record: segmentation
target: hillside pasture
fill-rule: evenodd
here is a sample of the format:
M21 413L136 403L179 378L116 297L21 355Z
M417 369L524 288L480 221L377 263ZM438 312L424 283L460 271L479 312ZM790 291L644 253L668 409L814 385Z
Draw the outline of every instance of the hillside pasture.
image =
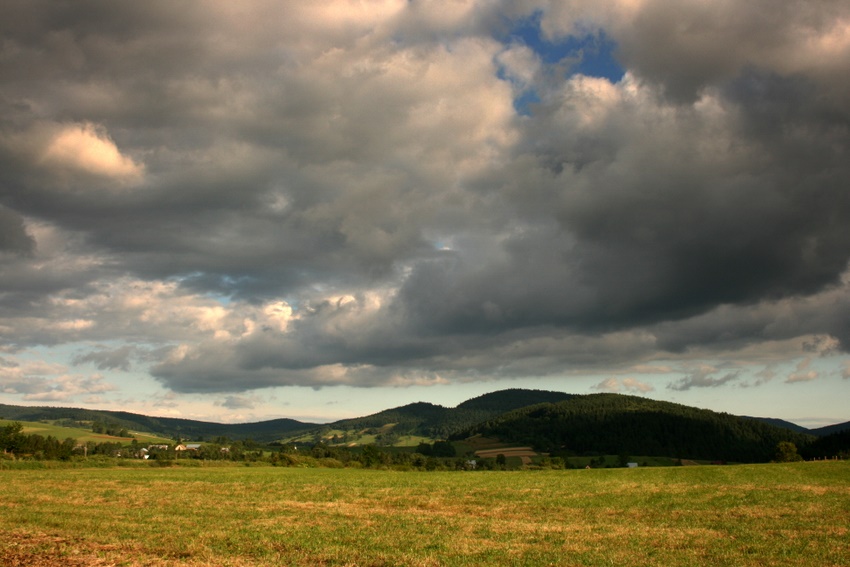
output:
M355 447L373 444L385 446L386 439L382 439L381 435L393 434L392 442L387 445L394 447L415 447L422 443L433 442L432 438L418 435L406 434L396 434L394 430L396 425L391 423L378 428L352 429L342 429L326 428L282 438L280 442L294 445L314 443L319 441L330 446Z
M765 465L513 472L401 472L361 469L308 469L261 467L15 470L0 472L0 565L247 566L298 565L440 566L522 565L775 566L846 566L850 545L850 463L840 461Z
M33 434L45 437L50 436L60 440L70 438L80 443L93 442L97 443L110 442L130 443L134 438L141 443L171 443L171 440L150 434L130 431L131 437L121 437L95 433L87 429L66 427L42 422L16 421L23 426L22 433L29 435ZM10 420L0 419L0 428L17 422Z

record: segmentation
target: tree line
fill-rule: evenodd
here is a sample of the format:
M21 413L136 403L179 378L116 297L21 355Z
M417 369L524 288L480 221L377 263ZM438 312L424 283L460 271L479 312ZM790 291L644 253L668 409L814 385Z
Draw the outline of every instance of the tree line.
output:
M22 424L15 422L0 428L0 451L8 457L27 456L37 459L50 460L66 460L70 459L77 444L75 440L71 438L60 440L52 436L43 436L35 434L24 434Z

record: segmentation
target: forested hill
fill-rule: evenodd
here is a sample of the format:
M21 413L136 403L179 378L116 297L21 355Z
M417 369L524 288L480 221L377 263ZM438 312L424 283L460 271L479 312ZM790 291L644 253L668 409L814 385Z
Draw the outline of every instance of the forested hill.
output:
M794 431L800 433L809 434L819 436L817 432L785 420L775 418L757 417L751 417L751 419L759 420L769 424ZM751 416L742 416L746 418Z
M373 428L380 428L389 424L394 424L394 432L401 434L419 434L429 436L434 432L441 431L445 425L452 410L443 406L422 402L418 402L399 407L382 411L368 416L343 420L329 424L324 428L329 428L345 430L359 430Z
M571 452L578 455L592 452L603 454L664 455L681 458L746 462L763 462L772 459L779 441L790 441L799 446L809 445L815 437L772 425L760 420L699 409L683 405L618 394L594 394L573 397L566 401L523 408L484 422L456 436L458 438L478 434L517 444L530 445L539 450L554 453Z
M850 431L850 421L846 422L840 423L811 430L810 429L810 433L819 436L826 436L831 435L837 433Z
M448 437L456 433L467 429L483 421L494 418L507 412L531 405L556 402L568 399L573 395L559 392L525 389L509 389L490 393L468 400L453 408L422 402L415 403L387 410L365 417L343 420L329 424L328 428L347 430L355 430L380 427L390 424L395 424L393 430L398 435L419 435L438 439Z
M561 392L529 389L507 389L485 394L465 401L458 405L457 409L468 411L480 411L498 414L504 413L521 408L542 403L555 403L567 400L576 395Z

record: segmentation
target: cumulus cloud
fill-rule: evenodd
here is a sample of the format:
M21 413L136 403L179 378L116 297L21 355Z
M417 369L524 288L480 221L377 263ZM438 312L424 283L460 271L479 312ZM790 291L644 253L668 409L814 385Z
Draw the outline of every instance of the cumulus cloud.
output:
M604 380L592 387L593 390L610 393L628 393L641 394L650 392L656 389L651 385L630 377L619 379L612 377Z
M107 371L147 370L171 391L229 393L222 408L245 402L239 393L271 386L409 386L487 379L591 373L611 376L596 389L647 393L653 386L626 376L661 372L658 360L743 359L768 367L805 356L831 356L850 347L848 268L850 86L842 73L850 61L850 9L836 2L723 2L639 0L532 2L456 2L446 6L419 2L325 3L209 2L204 8L163 2L74 6L16 0L0 24L0 281L0 337L6 350L73 345L74 363ZM576 52L553 62L550 53L569 37L609 37L624 75L618 82L572 70ZM709 364L692 368L668 387L678 391L735 385L741 376ZM59 396L74 389L50 379L27 394ZM519 25L539 27L539 45L511 33ZM809 380L813 369L801 369L787 381ZM517 103L533 93L534 105Z
M112 370L119 369L125 371L129 371L131 358L135 349L130 345L123 345L117 348L111 349L103 347L75 356L73 360L74 364L78 364L91 363L96 365L99 370Z
M0 358L0 392L20 395L24 401L62 401L67 402L102 393L113 391L117 388L98 374L91 375L69 374L65 365L35 361Z
M779 1L761 0L741 6L728 2L706 2L702 0L686 0L672 4L663 0L621 0L600 6L581 1L555 2L545 5L544 29L551 36L563 36L594 25L602 26L617 41L620 60L645 80L661 85L667 93L680 100L693 100L702 90L734 77L748 67L764 68L783 75L806 74L826 84L834 81L833 73L850 60L849 9L843 4L825 1L801 3L790 0Z
M812 361L811 357L807 357L799 362L796 367L796 371L788 376L785 382L788 383L807 382L815 380L819 377L819 372L811 368Z
M45 166L55 168L82 172L98 176L102 176L122 181L131 181L139 179L144 169L127 156L122 155L114 143L103 130L90 123L63 126L51 136L40 160Z
M75 400L79 396L86 396L85 400L99 400L98 396L90 396L90 394L98 394L115 390L115 386L105 381L103 377L99 375L86 376L76 375L62 375L48 382L47 387L39 388L38 392L29 393L23 396L23 400L43 402L47 401L56 402L67 402Z

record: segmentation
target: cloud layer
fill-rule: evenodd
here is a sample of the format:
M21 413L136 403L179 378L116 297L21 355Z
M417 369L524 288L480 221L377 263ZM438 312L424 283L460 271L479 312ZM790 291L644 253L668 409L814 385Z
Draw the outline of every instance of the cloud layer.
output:
M723 356L771 365L781 358L775 345L798 345L784 356L808 356L805 345L832 341L829 353L850 349L850 236L850 81L850 7L831 1L760 0L753 3L641 0L610 2L455 2L449 7L397 0L362 3L206 2L202 4L11 1L0 10L0 333L4 352L75 344L74 362L113 372L143 368L174 392L243 392L270 386L405 385L619 370L661 359ZM602 33L612 41L625 77L618 81L575 72L580 50L553 62L544 51L569 39ZM714 387L739 380L736 371L696 365L670 389ZM632 377L600 381L599 390L648 392L653 387ZM4 365L0 387L20 393L28 371ZM539 25L540 43L530 43L511 31L521 25ZM97 392L101 382L70 377L68 391ZM788 382L814 381L819 375L806 365L787 378ZM225 407L250 407L250 397L229 396Z

